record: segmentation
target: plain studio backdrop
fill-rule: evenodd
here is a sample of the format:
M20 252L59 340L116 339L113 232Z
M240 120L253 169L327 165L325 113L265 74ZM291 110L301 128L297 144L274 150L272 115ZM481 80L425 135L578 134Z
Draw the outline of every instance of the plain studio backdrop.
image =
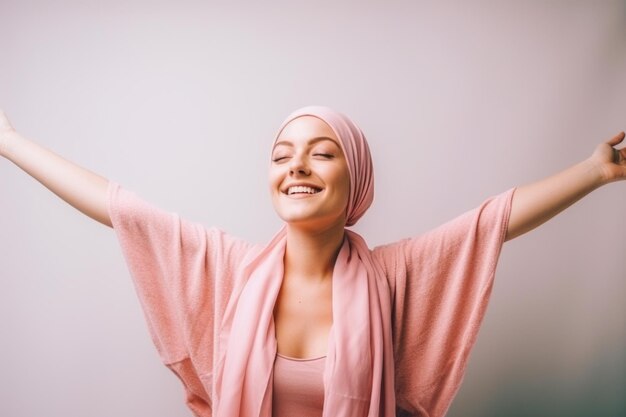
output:
M356 228L372 246L420 234L474 207L493 194L545 177L589 156L596 145L626 128L626 7L623 1L476 2L278 2L250 3L114 1L60 2L4 0L0 1L0 103L19 132L71 160L127 187L154 204L193 220L257 242L266 242L281 225L271 206L266 177L271 142L281 121L294 109L311 104L328 105L353 117L369 139L375 163L376 199ZM7 161L0 160L0 360L0 415L10 417L52 416L153 417L190 416L178 378L159 363L113 231L81 215ZM626 414L626 182L605 186L537 230L504 245L488 310L461 389L449 412L449 417L522 416L617 416Z

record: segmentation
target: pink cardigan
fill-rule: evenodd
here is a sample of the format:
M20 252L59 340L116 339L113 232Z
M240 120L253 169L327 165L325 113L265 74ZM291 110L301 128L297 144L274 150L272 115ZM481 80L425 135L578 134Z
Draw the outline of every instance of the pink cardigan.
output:
M489 299L498 258L505 236L514 189L510 189L466 213L423 235L374 248L371 253L384 269L391 290L393 311L392 324L394 351L397 416L435 417L444 415L459 387ZM211 400L214 366L217 360L219 327L229 298L235 285L236 269L262 248L217 230L193 223L151 205L111 181L108 192L108 210L142 305L152 339L164 364L180 377L186 391L188 407L199 417L212 417Z

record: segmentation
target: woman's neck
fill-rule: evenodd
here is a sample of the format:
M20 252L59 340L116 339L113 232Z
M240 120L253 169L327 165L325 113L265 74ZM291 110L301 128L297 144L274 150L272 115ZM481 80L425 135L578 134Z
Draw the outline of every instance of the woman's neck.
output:
M296 227L287 226L287 243L284 260L285 273L285 277L290 279L294 278L315 281L322 281L331 278L335 261L344 239L344 230L343 226L316 232L309 230L303 230Z

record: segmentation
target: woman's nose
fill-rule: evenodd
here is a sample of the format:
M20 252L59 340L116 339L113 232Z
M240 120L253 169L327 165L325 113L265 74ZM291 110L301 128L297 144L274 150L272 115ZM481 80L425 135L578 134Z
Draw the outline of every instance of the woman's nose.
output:
M291 161L289 169L292 176L297 174L302 175L310 175L310 169L304 158L300 156L294 156Z

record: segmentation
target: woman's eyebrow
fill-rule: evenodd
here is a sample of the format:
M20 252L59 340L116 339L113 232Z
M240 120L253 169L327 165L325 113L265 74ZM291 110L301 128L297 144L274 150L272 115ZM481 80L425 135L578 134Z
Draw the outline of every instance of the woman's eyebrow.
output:
M321 141L327 140L332 141L336 146L340 147L336 140L332 138L324 136L319 136L321 137L317 137L310 139L307 143L307 145L311 145ZM287 140L282 140L275 143L274 148L280 145L286 146L293 147L293 143Z

